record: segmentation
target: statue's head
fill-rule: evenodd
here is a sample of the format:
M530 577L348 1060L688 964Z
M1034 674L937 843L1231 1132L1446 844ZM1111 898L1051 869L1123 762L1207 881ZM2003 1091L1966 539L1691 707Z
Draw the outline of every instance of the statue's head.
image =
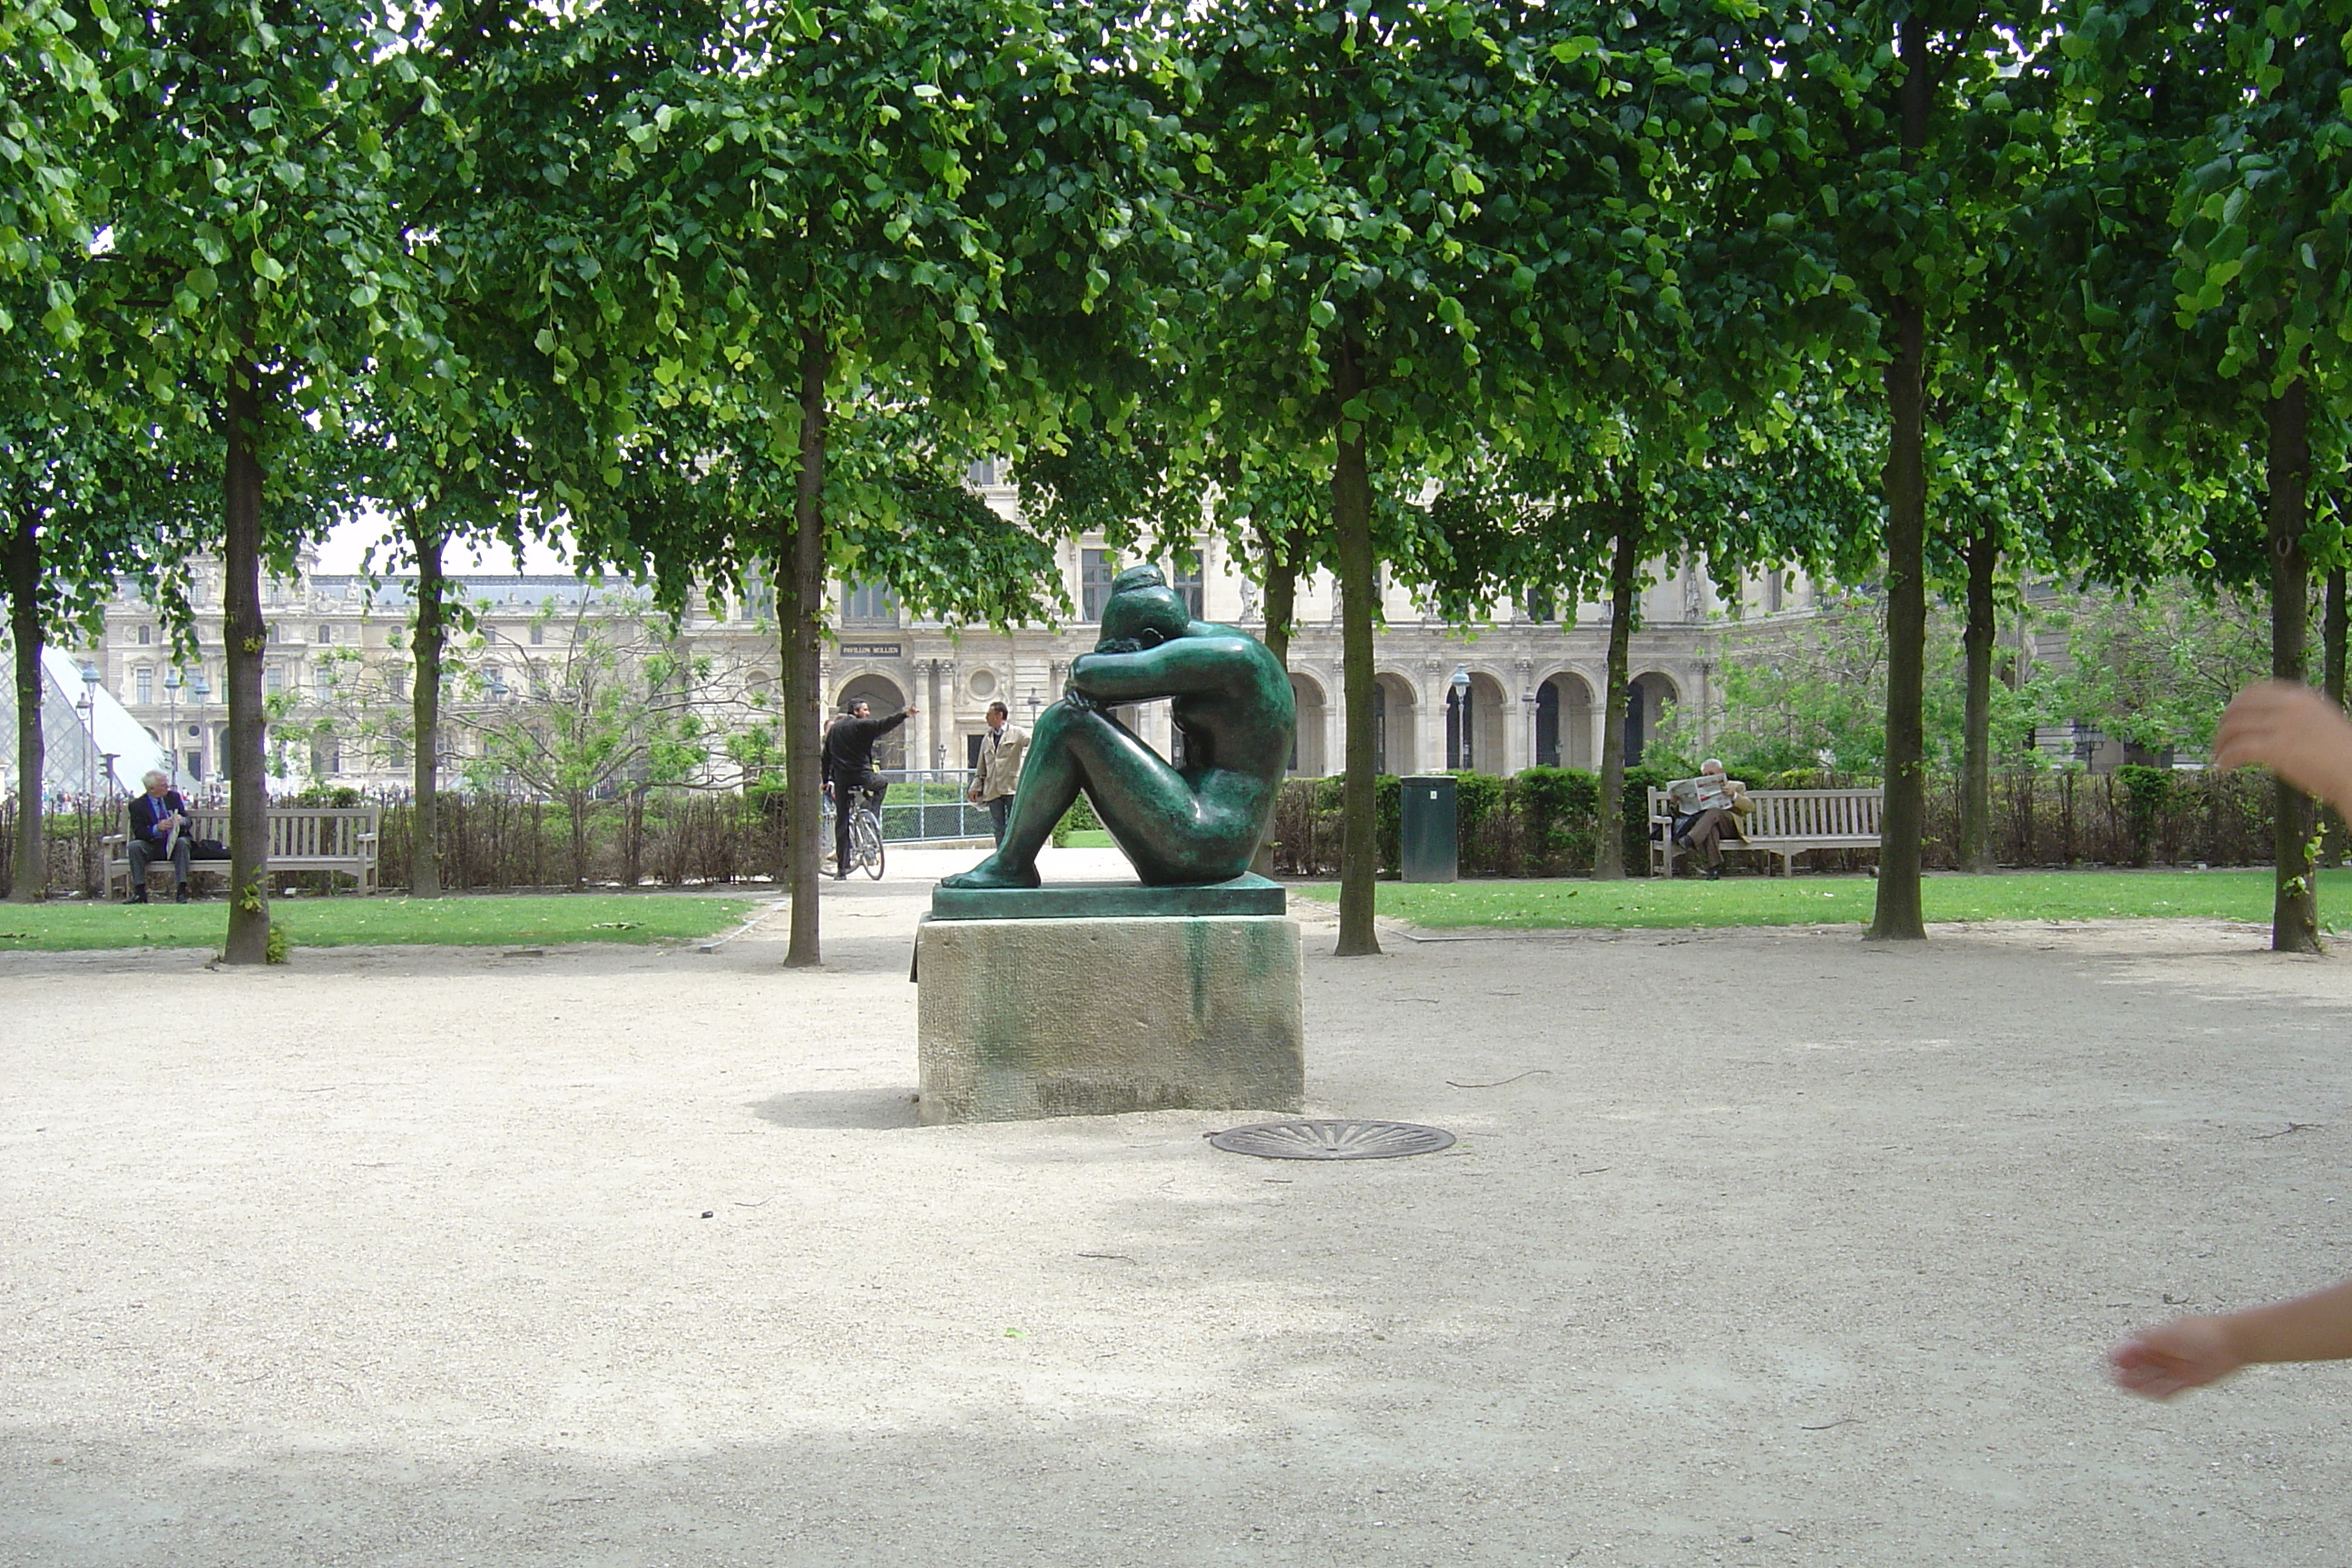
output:
M1102 613L1098 651L1119 651L1149 647L1184 635L1192 621L1184 601L1168 587L1163 573L1155 565L1146 564L1128 568L1117 575Z

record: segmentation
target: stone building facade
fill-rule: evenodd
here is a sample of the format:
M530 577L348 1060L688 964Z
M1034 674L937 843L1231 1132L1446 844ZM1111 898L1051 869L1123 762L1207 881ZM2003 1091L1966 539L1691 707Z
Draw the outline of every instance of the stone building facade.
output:
M1566 620L1505 605L1476 626L1454 626L1424 612L1406 591L1386 587L1375 645L1376 753L1381 771L1399 773L1463 767L1507 773L1535 764L1597 766L1608 626L1605 606L1582 605ZM1098 538L1079 538L1058 551L1064 587L1076 613L1067 624L1001 632L956 628L908 616L883 589L835 584L835 633L822 661L829 710L861 694L881 712L913 702L920 712L890 739L886 766L959 770L971 764L990 701L1003 700L1022 724L1059 695L1071 659L1093 647L1101 603L1121 562ZM100 642L78 653L136 720L166 746L184 779L201 784L216 778L227 731L217 566L206 563L198 572L199 657L175 667L152 609L127 595L110 606ZM403 666L406 583L323 573L306 556L294 578L265 584L265 688L288 722L308 730L330 708L320 685L335 668ZM1811 584L1776 573L1746 584L1740 604L1725 604L1702 572L1684 568L1646 589L1630 659L1636 699L1627 718L1628 753L1636 758L1670 707L1696 713L1703 743L1716 696L1718 633L1734 616L1748 623L1804 616L1815 603ZM585 616L643 614L637 595L571 576L473 574L454 579L473 604L490 661L505 647L519 665ZM1337 773L1344 764L1344 693L1338 597L1328 577L1301 583L1289 661L1297 698L1297 774ZM711 658L747 690L772 690L778 658L771 605L757 592L730 599L701 595L680 627L684 652ZM1217 539L1205 537L1192 566L1169 564L1170 580L1204 618L1263 631L1260 595ZM411 764L388 742L308 741L282 780L398 787ZM1171 739L1166 703L1142 705L1127 715L1140 733L1165 752ZM405 689L395 675L377 687L387 704ZM990 491L991 502L1009 510L1010 491Z

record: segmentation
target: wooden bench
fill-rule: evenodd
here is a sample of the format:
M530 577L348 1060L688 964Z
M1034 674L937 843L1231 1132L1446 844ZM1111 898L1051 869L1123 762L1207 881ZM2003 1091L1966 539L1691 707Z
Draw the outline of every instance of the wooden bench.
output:
M377 890L380 807L371 805L356 807L270 807L268 812L268 846L264 867L266 876L313 870L352 877L358 892L372 894ZM106 897L128 896L131 867L127 853L130 833L129 803L122 807L122 833L105 837ZM226 840L230 813L226 805L199 805L189 808L190 837ZM224 860L193 861L191 869L215 869L226 879L230 862ZM168 860L151 860L148 873L171 870Z
M1725 852L1745 849L1780 856L1786 874L1793 875L1795 856L1813 849L1879 849L1882 788L1748 791L1755 810L1741 819L1744 838L1725 835L1718 842ZM1647 791L1649 819L1652 826L1651 868L1654 874L1671 877L1675 855L1692 852L1671 839L1672 821L1664 791L1654 788Z

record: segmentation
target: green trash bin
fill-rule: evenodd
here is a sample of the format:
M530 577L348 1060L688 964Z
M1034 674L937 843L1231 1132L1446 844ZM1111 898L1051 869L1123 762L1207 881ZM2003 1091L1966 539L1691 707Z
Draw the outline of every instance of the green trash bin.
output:
M1456 779L1449 774L1407 776L1400 780L1401 877L1407 882L1454 882L1459 878Z

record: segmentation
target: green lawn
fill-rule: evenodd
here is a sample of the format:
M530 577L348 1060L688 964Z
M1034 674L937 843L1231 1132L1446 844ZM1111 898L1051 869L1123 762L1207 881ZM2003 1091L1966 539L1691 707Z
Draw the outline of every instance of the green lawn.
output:
M1792 879L1732 875L1722 881L1635 879L1612 884L1581 879L1476 880L1448 884L1379 883L1376 898L1380 913L1415 926L1434 929L1663 928L1865 922L1871 918L1876 883L1867 877L1801 876ZM1978 878L1935 874L1924 879L1923 906L1928 921L2209 917L2267 923L2271 917L2273 877L2266 869L2201 872L2019 872ZM2324 928L2352 930L2352 870L2322 872L2319 906ZM1335 902L1337 887L1327 884L1299 889L1307 897Z
M728 930L748 918L754 905L740 898L611 894L476 895L422 900L390 896L274 900L271 911L293 946L330 947L363 944L534 945L594 942L641 943L702 937ZM134 947L219 948L225 937L227 905L219 899L186 905L59 902L28 906L0 904L0 951L64 951Z

